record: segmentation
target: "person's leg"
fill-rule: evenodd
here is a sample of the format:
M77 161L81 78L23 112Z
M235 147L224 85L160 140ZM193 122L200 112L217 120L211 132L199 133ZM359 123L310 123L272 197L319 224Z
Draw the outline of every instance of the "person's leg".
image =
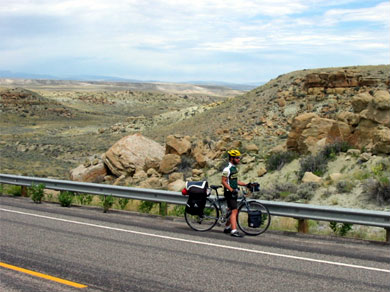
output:
M237 230L237 215L238 211L237 209L233 209L231 212L230 221L232 231L233 230Z

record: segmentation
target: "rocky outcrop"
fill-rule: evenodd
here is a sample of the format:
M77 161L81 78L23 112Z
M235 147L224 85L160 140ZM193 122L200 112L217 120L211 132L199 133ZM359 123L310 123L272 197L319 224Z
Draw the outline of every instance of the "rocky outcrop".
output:
M353 126L352 134L349 140L351 144L360 149L364 148L375 153L381 153L390 154L390 148L390 95L388 91L383 90L379 90L372 95L367 93L359 95L353 98L352 103L354 114L359 117L359 122Z
M351 133L351 130L349 125L343 122L330 119L321 118L315 114L311 113L312 114L304 114L295 118L292 125L292 131L288 134L287 149L301 153L308 153L306 152L314 153L321 149L325 145L337 141L347 141Z
M313 73L306 75L305 84L305 88L320 88L318 87L327 88L341 88L363 86L374 87L382 81L377 78L368 77L364 77L360 74L356 72L347 70L340 70L340 71L328 73Z
M342 112L338 114L336 120L323 118L313 113L306 113L299 115L293 119L291 130L288 136L287 143L287 149L301 153L314 153L327 144L335 142L345 141L359 149L365 148L376 153L390 153L390 93L384 90L379 90L372 94L367 92L356 95L352 98L351 103L354 112Z
M140 134L136 134L128 136L121 139L112 146L103 156L103 160L112 173L118 177L122 175L131 176L135 173L137 169L143 169L147 160L161 160L164 155L164 147L156 142L145 137Z

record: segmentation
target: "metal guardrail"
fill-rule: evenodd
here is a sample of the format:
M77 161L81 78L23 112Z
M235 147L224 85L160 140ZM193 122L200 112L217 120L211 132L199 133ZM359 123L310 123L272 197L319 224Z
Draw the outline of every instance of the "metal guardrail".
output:
M0 183L27 186L40 184L44 184L46 189L69 191L99 195L110 195L117 197L157 202L164 202L173 204L184 205L188 199L180 194L182 193L169 191L137 188L90 183L32 177L0 174ZM292 203L276 202L257 200L268 207L271 215L278 216L289 217L299 219L311 219L321 221L330 221L363 225L382 227L386 229L388 234L390 229L390 212L365 210L358 209L340 208Z

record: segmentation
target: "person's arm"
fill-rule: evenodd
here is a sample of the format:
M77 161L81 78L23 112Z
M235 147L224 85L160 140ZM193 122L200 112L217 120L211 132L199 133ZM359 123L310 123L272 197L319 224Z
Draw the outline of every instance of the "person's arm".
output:
M241 182L243 181L238 181L238 185L243 186L247 186L247 183Z
M232 192L234 191L228 183L228 178L224 176L222 176L222 180L221 182L224 187L231 192Z

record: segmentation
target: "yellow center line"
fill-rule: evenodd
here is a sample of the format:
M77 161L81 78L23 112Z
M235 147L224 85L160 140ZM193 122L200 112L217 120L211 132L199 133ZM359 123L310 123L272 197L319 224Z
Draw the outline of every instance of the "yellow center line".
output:
M46 279L63 284L77 288L85 288L88 286L74 282L59 278L48 275L33 271L22 268L4 263L0 261L0 267L2 267L16 271L25 273L34 276Z

